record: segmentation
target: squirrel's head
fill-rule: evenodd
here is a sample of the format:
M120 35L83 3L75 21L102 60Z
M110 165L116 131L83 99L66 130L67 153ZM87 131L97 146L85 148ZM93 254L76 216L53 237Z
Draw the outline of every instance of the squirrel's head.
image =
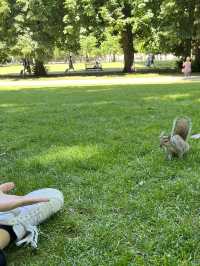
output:
M160 146L161 148L166 146L170 144L170 135L166 135L163 131L160 136Z

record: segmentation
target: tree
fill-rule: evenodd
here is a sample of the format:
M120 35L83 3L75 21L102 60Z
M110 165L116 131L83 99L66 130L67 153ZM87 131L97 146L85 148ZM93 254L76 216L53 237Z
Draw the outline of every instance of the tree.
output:
M121 47L120 46L120 36L118 35L112 35L111 30L112 29L107 29L109 30L105 31L105 39L101 44L100 48L101 50L101 54L104 55L109 55L113 57L113 62L117 61L116 60L116 55L121 53L122 51Z
M100 1L95 0L93 3L93 9L95 9L97 14L98 14L97 18L97 22L99 25L113 28L113 33L120 35L120 44L123 50L124 56L124 67L123 72L132 72L132 68L134 60L134 19L135 7L136 1L126 0L120 1L114 0L104 1Z
M91 57L95 57L97 54L97 41L96 37L91 34L92 35L86 36L81 36L80 39L80 49L81 55L86 57L86 59L89 59Z
M9 51L5 42L0 42L0 64L5 64L9 59Z
M0 13L3 12L4 16L0 24L1 25L0 32L6 32L6 34L1 34L1 39L7 42L9 47L14 47L13 51L15 54L18 50L19 55L24 55L33 56L35 63L34 69L36 75L45 75L46 71L44 67L44 61L52 55L54 47L60 42L63 34L63 19L64 15L63 0L28 0L30 1L22 0L2 0L0 7Z
M10 50L9 48L13 45L15 37L15 35L14 28L12 27L14 20L12 15L11 14L12 6L14 5L14 1L10 0L1 0L0 3L0 54L1 62L3 62L8 58Z
M193 49L192 53L194 54L197 67L198 67L198 71L200 68L200 2L198 1L195 2L194 19L194 30L193 45Z
M149 35L149 29L151 29L151 24L152 18L160 6L161 0L156 1L148 0L100 0L65 0L65 7L67 11L67 15L65 17L67 42L70 43L70 37L72 40L72 36L75 36L76 44L78 44L81 31L82 31L86 34L92 33L97 39L97 43L102 43L105 38L104 32L108 28L112 29L111 36L120 36L119 42L124 54L124 72L131 72L134 59L134 46L137 42L137 38L144 38Z
M81 7L77 0L64 0L64 15L63 19L64 25L64 33L61 46L64 50L68 51L69 55L70 53L74 53L76 54L80 49L81 24L82 24L80 21Z
M196 60L200 62L200 35L199 33L200 23L199 19L200 15L200 2L197 0L163 0L161 4L160 13L158 17L159 25L158 30L160 37L160 45L163 51L164 50L175 53L177 56L181 56L185 57L193 54L195 56Z

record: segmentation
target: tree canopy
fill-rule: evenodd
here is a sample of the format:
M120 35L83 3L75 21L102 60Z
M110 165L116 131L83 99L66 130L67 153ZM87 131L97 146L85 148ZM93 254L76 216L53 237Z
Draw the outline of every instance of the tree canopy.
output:
M193 55L200 66L200 4L199 0L118 0L1 0L0 5L0 61L9 54L34 58L35 63L41 65L54 54L56 48L68 53L81 54L85 56L114 55L122 51L124 55L124 72L131 72L134 60L134 55L135 51L159 53L173 53L178 56L182 56Z

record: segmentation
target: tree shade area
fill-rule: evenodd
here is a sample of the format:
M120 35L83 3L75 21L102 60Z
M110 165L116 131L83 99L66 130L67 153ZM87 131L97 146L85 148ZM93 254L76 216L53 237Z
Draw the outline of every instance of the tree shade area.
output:
M200 0L0 0L0 196L0 208L4 205L0 217L0 266L6 266L1 264L1 257L6 258L9 266L194 266L200 265L199 231L200 181L199 175L200 147L199 105L200 101L200 74L191 75L192 71L200 72ZM39 191L45 198L28 198L27 193L42 188L52 194ZM6 213L5 206L15 208L24 204L24 200L29 206ZM17 244L30 244L17 247L13 244L17 236ZM182 70L182 74L174 73L177 69ZM42 200L43 204L31 204ZM4 195L12 189L10 195ZM52 214L56 214L45 222Z
M33 65L33 73L36 75L46 75L45 62L52 57L55 50L61 52L66 55L77 55L84 54L86 59L90 56L96 56L104 54L112 54L114 58L117 53L122 52L124 55L124 72L133 72L134 55L136 51L150 53L172 53L182 58L192 55L194 68L200 70L200 2L197 0L125 0L120 1L116 0L108 0L104 1L94 0L26 0L1 0L0 5L0 59L1 63L7 61L10 56L14 56L25 59Z
M35 253L29 248L18 248L11 246L6 252L10 266L26 265L28 266L93 265L128 265L145 266L198 265L200 260L199 243L199 213L200 181L199 177L200 141L190 139L191 151L184 160L165 161L164 154L159 147L159 133L163 130L170 130L173 118L180 112L191 117L193 122L193 132L199 132L199 111L200 93L199 84L99 86L71 87L7 87L0 89L1 130L0 163L2 182L8 180L17 182L17 193L21 195L39 187L55 187L63 191L65 198L65 206L62 211L40 227L39 250Z

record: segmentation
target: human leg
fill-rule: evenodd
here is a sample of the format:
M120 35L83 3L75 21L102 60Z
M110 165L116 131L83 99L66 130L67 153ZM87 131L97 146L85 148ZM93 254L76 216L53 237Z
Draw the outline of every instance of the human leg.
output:
M9 232L4 229L0 229L0 249L2 250L9 245L9 244L11 240L11 238Z
M24 243L29 244L36 249L37 245L38 233L36 226L44 221L61 209L63 206L64 201L63 194L59 190L48 188L45 189L41 189L32 192L26 195L28 196L39 197L39 196L46 197L50 200L44 203L40 203L32 205L21 207L9 212L5 213L0 213L0 224L11 225L17 237L16 245L20 245Z
M12 228L12 226L2 225L0 225L0 266L6 266L7 264L6 257L3 251L3 249L7 247L9 244L15 240L16 240L16 236Z

